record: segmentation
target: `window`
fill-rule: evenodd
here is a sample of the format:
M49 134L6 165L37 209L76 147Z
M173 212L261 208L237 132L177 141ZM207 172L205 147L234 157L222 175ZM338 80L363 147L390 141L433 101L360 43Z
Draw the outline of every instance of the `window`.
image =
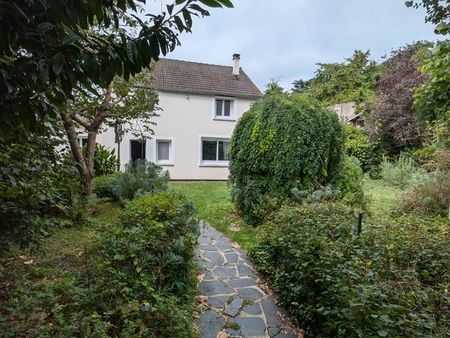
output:
M201 160L203 164L220 165L227 165L229 160L228 153L229 140L221 139L202 139L201 146L202 147L201 152Z
M156 162L160 164L172 164L173 160L172 147L172 140L156 140Z
M130 140L130 160L134 162L135 161L139 159L145 159L146 157L146 143L142 141L138 140Z
M78 138L78 142L81 148L85 148L87 145L87 136L79 136Z
M233 100L231 99L218 98L215 102L215 118L224 119L231 119L233 114Z

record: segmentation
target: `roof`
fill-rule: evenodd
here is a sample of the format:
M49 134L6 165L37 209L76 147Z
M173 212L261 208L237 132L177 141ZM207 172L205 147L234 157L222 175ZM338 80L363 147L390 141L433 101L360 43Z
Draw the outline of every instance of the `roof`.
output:
M358 118L363 119L363 114L361 113L358 114L353 116L348 119L348 121L352 121Z
M157 63L155 67L155 78L154 87L159 90L164 91L228 96L245 98L258 99L263 94L240 67L240 75L236 77L232 73L233 67L192 62L161 58Z

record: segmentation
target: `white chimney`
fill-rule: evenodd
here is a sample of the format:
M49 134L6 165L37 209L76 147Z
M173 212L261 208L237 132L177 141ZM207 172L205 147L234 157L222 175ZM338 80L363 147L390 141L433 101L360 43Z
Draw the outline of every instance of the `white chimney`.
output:
M236 77L239 76L240 72L240 54L233 54L233 62L234 60L233 70L232 74L236 76Z

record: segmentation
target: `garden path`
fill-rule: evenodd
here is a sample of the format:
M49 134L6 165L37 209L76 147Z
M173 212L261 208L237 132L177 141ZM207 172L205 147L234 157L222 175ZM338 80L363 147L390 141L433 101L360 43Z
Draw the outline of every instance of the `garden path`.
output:
M246 254L228 238L203 221L200 225L201 232L197 249L197 260L200 267L200 273L202 280L199 285L199 292L204 303L209 308L202 312L198 320L197 324L203 338L220 338L231 337L254 338L259 337L293 338L297 337L292 333L282 330L282 321L279 316L282 312L275 302L272 296L268 294L258 286L258 279L254 269Z

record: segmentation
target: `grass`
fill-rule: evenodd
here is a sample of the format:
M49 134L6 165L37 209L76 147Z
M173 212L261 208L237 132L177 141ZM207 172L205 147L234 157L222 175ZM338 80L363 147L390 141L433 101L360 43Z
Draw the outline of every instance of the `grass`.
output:
M230 194L230 190L226 182L170 182L169 187L171 191L183 194L192 201L196 210L197 217L209 223L217 229L225 234L233 240L240 244L244 249L248 250L253 245L254 231L255 229L245 224L237 213L231 201Z
M363 187L365 195L369 198L369 205L368 207L371 214L376 218L385 218L387 214L391 212L396 206L400 193L399 189L389 184L382 180L376 180L365 178L363 182Z

